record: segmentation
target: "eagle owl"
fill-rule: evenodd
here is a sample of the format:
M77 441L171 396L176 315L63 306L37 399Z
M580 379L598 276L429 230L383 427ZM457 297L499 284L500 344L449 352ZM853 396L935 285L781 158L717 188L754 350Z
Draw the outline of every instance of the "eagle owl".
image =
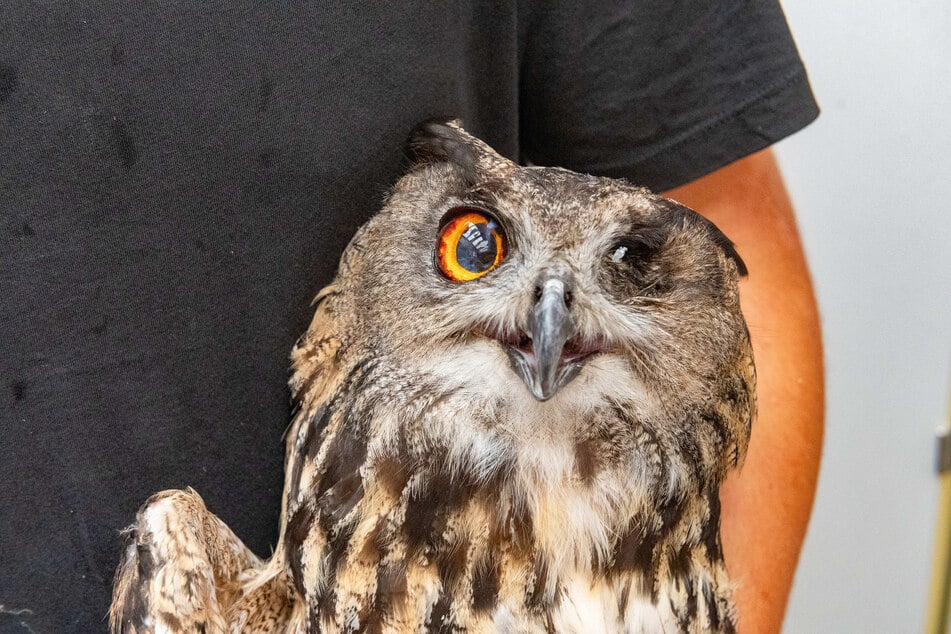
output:
M736 280L746 271L731 242L708 220L680 205L625 182L552 168L522 167L504 158L452 121L423 123L410 140L413 165L392 189L382 210L360 229L344 252L336 279L317 295L314 321L294 348L291 387L299 408L288 433L280 537L272 558L265 562L249 551L193 490L158 492L137 514L116 579L110 622L115 632L730 632L736 621L719 535L719 485L744 457L754 413L754 371L747 329L740 310Z

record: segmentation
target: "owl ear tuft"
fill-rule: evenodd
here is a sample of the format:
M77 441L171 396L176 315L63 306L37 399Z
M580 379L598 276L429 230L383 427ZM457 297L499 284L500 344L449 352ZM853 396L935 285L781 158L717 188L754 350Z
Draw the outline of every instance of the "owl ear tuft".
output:
M716 245L722 250L726 257L735 263L738 274L742 277L748 276L748 270L743 260L737 251L733 242L711 221L701 214L670 199L662 198L662 207L668 212L679 216L685 227L687 223L703 226Z
M418 124L410 135L407 145L407 152L413 167L435 163L448 162L457 168L465 180L470 184L474 184L480 180L480 174L484 171L516 166L498 154L489 146L463 129L461 120L454 118L433 118Z
M712 222L700 215L704 222L709 225L714 242L718 245L728 258L734 261L738 273L740 277L748 277L748 271L747 266L737 251L733 242Z

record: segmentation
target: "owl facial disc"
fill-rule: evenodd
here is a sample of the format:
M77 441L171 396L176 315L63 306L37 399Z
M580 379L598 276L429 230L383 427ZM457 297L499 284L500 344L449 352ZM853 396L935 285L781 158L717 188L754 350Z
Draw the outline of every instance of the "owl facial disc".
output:
M566 346L576 329L569 310L571 299L570 291L566 287L566 280L557 275L546 274L542 276L536 285L537 300L528 319L530 344L506 347L513 369L525 383L532 395L540 401L546 401L577 376L587 358L595 353L596 349L582 349L575 345Z

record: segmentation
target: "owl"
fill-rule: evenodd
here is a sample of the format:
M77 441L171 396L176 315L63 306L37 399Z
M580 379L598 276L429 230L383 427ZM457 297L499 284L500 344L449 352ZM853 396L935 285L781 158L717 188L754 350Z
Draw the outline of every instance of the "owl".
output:
M755 411L753 360L736 284L746 270L733 245L714 225L693 211L624 181L594 177L556 168L518 166L450 121L423 123L410 138L412 164L388 195L382 210L361 228L344 251L335 280L317 295L314 321L292 350L292 389L298 408L286 440L286 471L278 545L269 561L253 555L192 489L158 492L140 508L116 576L110 623L114 632L347 632L732 632L737 621L720 541L719 486L744 457Z

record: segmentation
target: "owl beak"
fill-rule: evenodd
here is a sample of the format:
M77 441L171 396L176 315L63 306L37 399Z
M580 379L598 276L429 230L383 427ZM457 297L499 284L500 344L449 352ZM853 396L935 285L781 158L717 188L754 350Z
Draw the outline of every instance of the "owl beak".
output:
M528 323L531 340L531 352L515 348L509 348L509 356L516 373L521 377L534 397L540 401L546 401L576 376L583 365L580 361L566 361L562 355L566 343L573 333L574 325L566 300L567 293L565 281L559 277L545 277L538 284L540 295L533 308Z

